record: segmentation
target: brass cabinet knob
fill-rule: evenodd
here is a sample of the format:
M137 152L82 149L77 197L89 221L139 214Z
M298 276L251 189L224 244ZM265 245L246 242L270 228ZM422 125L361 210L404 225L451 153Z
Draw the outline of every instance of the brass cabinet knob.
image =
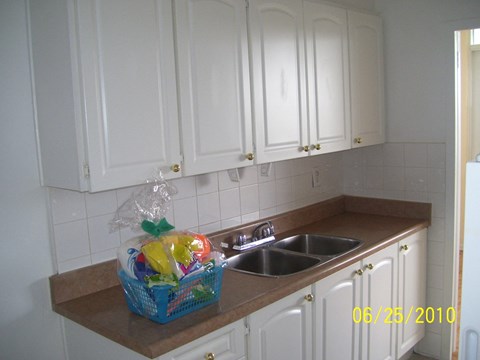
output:
M311 146L316 150L321 150L321 144L317 143L317 144Z
M406 251L408 250L408 245L404 245L400 246L400 249Z
M361 137L358 137L354 138L354 143L359 144L361 144L363 140L362 139Z
M303 147L303 151L308 152L309 151L309 147L310 146L306 145Z
M215 358L215 354L211 352L210 353L206 353L204 358L206 359L204 360L214 360Z
M367 265L366 264L366 268L370 270L372 270L374 267L374 265L370 263Z
M309 302L313 302L314 298L314 295L312 294L308 294L304 296L304 299Z
M179 172L181 168L179 164L174 164L171 166L171 170L176 173L177 172Z
M356 274L360 276L362 276L364 271L361 269L359 269L355 271Z
M255 157L253 153L247 153L246 155L246 159L250 161L254 160L254 156Z

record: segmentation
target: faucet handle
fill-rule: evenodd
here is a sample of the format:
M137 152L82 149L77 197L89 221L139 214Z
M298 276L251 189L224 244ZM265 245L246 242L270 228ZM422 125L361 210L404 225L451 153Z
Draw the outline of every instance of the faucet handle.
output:
M270 236L271 231L269 227L265 227L267 228L263 228L262 231L262 237L265 238L269 236Z
M241 233L237 236L236 243L237 245L241 246L246 244L247 240L247 236L245 234Z

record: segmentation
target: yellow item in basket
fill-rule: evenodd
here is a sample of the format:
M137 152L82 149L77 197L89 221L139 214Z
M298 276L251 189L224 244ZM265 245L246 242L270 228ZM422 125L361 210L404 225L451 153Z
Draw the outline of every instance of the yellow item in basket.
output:
M167 245L170 250L173 257L178 263L183 264L186 268L190 265L193 260L191 246L192 242L195 240L192 236L180 233L178 234L165 235L160 237L160 241L166 245Z
M171 247L172 255L175 260L179 263L183 264L187 268L193 260L192 256L192 252L184 245L179 243L177 244L172 244Z
M168 275L172 273L172 269L169 260L162 243L158 241L152 241L142 247L142 251L146 258L151 268L157 272L163 274Z

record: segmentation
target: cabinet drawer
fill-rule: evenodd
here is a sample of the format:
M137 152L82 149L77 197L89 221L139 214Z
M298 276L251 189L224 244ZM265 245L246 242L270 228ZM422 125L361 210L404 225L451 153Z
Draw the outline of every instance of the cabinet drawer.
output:
M242 358L245 354L245 328L243 320L240 320L215 331L157 358L157 360L195 360L210 359L207 354L213 354L215 360L237 360Z

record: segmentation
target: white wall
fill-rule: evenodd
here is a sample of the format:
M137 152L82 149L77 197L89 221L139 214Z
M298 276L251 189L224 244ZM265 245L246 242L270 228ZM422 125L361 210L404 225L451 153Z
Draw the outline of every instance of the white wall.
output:
M64 355L60 317L51 311L48 278L53 272L53 267L47 217L46 192L39 184L28 55L25 2L17 0L1 0L0 5L0 132L0 227L1 231L0 240L1 247L0 266L0 358L5 359L27 359L31 358L48 360L63 359Z
M455 306L453 287L456 247L454 222L455 210L455 150L454 31L472 27L480 27L480 2L468 0L375 0L375 8L383 18L384 22L386 89L387 139L390 142L421 143L445 143L446 147L445 229L445 238L443 264L443 299L435 299L442 307ZM428 338L420 345L420 350L446 359L450 358L451 328L447 323L441 327L441 336Z

